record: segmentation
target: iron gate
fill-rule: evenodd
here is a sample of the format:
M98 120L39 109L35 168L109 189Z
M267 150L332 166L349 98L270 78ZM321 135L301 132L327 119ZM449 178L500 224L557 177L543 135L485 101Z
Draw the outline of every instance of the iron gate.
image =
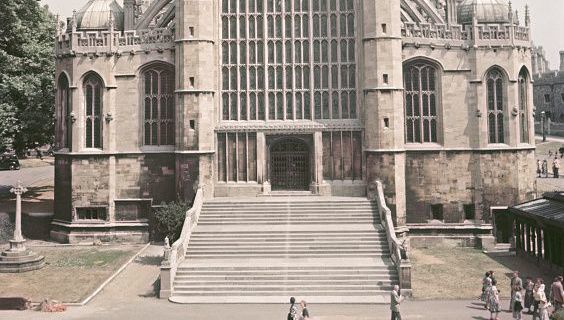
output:
M307 145L301 141L292 139L283 141L278 143L271 148L271 182L273 190L308 190L310 182L309 150Z

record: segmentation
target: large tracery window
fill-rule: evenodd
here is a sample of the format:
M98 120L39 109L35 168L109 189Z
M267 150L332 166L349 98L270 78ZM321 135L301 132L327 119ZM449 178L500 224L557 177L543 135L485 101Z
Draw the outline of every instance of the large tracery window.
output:
M407 64L404 68L404 92L406 141L409 143L420 143L437 142L437 112L439 101L437 68L430 64L425 62L415 62Z
M269 120L336 119L357 118L354 25L354 0L222 0L222 120Z
M529 143L528 112L527 113L528 95L528 74L525 68L520 72L518 80L519 108L520 130L520 137L521 143Z
M84 82L85 104L85 111L86 115L85 120L85 144L86 148L102 148L102 115L103 87L102 82L98 76L91 74L86 77Z
M157 146L162 145L173 145L175 140L174 103L174 76L173 72L170 68L162 66L153 66L143 71L143 83L144 91L143 100L144 122L144 144Z
M71 105L71 98L69 82L67 77L64 73L59 77L58 86L58 104L59 102L57 120L60 148L70 148L72 140L72 129L71 131L72 123L71 114L72 110Z
M493 69L487 73L487 84L488 126L489 143L504 143L504 103L505 105L503 90L504 82L502 73L497 69Z

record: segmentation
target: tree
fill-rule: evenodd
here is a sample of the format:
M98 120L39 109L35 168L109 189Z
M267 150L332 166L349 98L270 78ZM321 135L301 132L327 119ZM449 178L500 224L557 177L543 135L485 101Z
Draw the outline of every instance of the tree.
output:
M53 143L54 137L54 77L55 65L53 55L53 50L55 35L55 20L46 7L41 7L36 0L9 0L0 2L0 147L11 147L19 153L37 144L41 145Z

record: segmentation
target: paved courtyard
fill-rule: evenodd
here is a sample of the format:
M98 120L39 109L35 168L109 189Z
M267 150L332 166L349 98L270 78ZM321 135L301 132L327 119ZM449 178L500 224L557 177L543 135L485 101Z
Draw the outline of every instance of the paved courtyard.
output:
M0 311L0 319L22 320L26 319L103 319L107 320L120 319L148 319L217 320L236 320L263 319L267 320L286 319L288 305L272 304L259 305L255 304L244 305L236 304L200 305L180 305L157 299L154 294L159 273L158 265L162 251L160 246L150 246L134 262L85 307L71 307L64 313L52 314L42 313L35 311ZM403 306L403 319L489 319L488 315L478 301L408 301ZM318 305L312 304L309 308L314 320L369 320L389 319L389 305L348 304ZM501 319L510 319L510 313L502 314Z

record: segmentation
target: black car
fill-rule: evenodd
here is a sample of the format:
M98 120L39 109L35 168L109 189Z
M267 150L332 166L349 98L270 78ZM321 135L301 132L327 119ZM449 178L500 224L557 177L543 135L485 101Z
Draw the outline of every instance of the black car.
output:
M16 155L12 154L4 154L0 156L0 169L15 170L19 170L20 168L20 164L18 159Z

